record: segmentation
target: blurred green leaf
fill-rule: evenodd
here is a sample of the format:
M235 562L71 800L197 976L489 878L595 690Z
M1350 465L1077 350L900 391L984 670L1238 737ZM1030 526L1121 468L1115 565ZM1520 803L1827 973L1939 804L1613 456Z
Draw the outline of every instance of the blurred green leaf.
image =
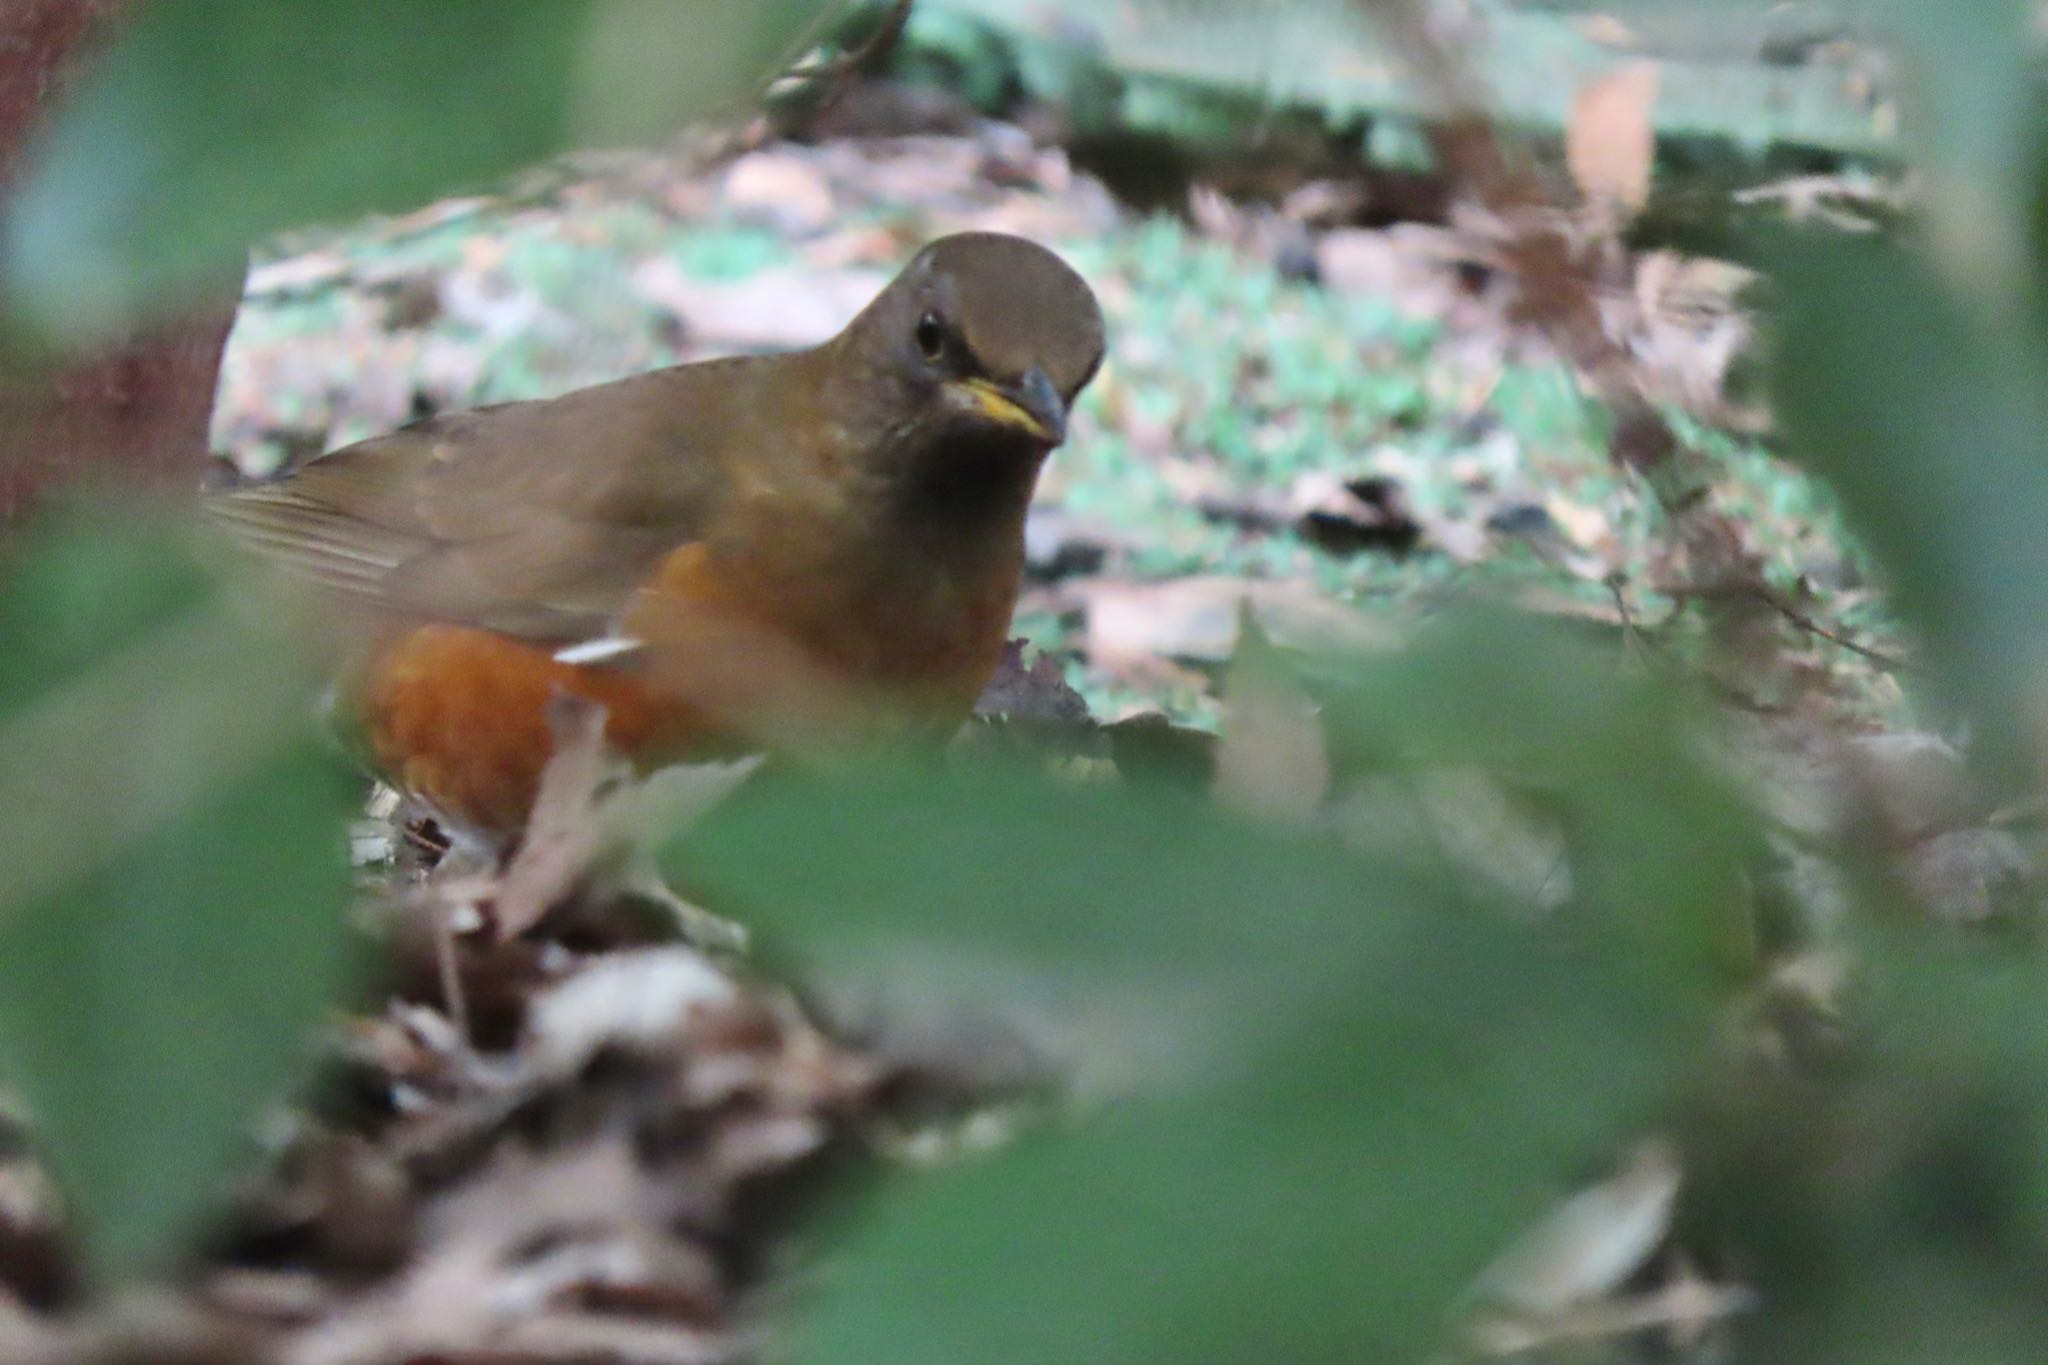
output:
M1492 612L1442 618L1401 658L1349 660L1318 686L1340 764L1398 772L1460 766L1481 768L1562 825L1576 889L1568 910L1596 934L1617 933L1653 956L1675 983L1707 984L1753 964L1746 880L1759 835L1754 816L1706 760L1701 725L1678 687L1630 668L1618 633L1597 647L1551 623Z
M1455 1297L1577 1167L1651 1114L1676 1037L1670 1010L1647 1003L1592 962L1567 959L1506 925L1467 920L1361 972L1349 1007L1302 1016L1285 996L1267 1006L1296 1025L1255 1071L1229 1086L1172 1102L1132 1102L1068 1134L1035 1136L994 1160L898 1191L804 1333L805 1359L828 1362L1034 1360L1122 1362L1416 1360L1446 1333Z
M1737 1354L1743 1360L1817 1362L1998 1362L2042 1359L2048 1348L2038 1289L2048 1258L2048 980L2038 947L1962 941L1902 917L1861 925L1855 936L1869 974L1856 1008L1857 1029L1822 1077L1809 1070L1739 1077L1693 1140L1683 1243L1743 1246L1746 1278L1766 1292L1768 1310L1745 1323Z
M1123 785L1076 785L1016 771L972 769L838 780L787 778L743 791L670 850L670 867L687 883L839 967L904 943L984 952L1051 979L1073 1018L1109 1000L1118 1043L1150 1033L1180 1048L1138 1070L1152 1089L1065 1135L1039 1135L988 1163L903 1193L844 1267L807 1337L814 1360L979 1360L1396 1359L1416 1356L1443 1331L1455 1295L1577 1167L1650 1119L1706 1017L1701 995L1673 977L1673 960L1633 954L1624 935L1590 936L1519 922L1443 873L1238 821L1203 805ZM1545 692L1530 708L1588 700ZM1427 659L1415 685L1425 691L1439 661ZM1588 762L1596 781L1627 781Z
M2039 716L2048 652L2048 443L2048 361L2035 338L1979 318L1937 282L1928 266L1900 250L1857 244L1791 253L1782 260L1783 319L1773 349L1776 398L1792 455L1831 481L1853 528L1890 569L1893 597L1927 642L1927 662L1955 696L1972 704L1987 737L2011 745L2029 715Z
M1037 772L993 763L952 771L906 769L832 780L768 774L712 813L668 852L667 867L675 881L747 920L771 948L790 947L846 976L877 975L896 989L952 994L962 981L1045 1005L1065 1020L1095 1067L1148 1073L1172 1085L1229 1077L1324 1002L1351 1000L1373 963L1406 961L1445 932L1439 918L1512 913L1520 907L1475 905L1464 887L1449 887L1433 863L1355 858L1329 838L1290 834L1220 812L1192 796L1132 787L1049 781Z
M1951 278L1974 286L1979 303L2002 307L2035 302L2025 213L2038 171L2031 143L2040 97L2035 40L2038 9L2024 0L1968 0L1932 6L1920 0L1862 0L1854 7L1894 42L1905 73L1909 107L1906 128L1928 187L1921 199L1930 220L1932 241Z
M0 1075L21 1088L99 1263L122 1268L150 1255L205 1202L257 1104L277 1094L337 980L347 879L341 836L351 785L320 739L311 703L317 685L285 640L249 625L179 538L131 528L77 524L47 527L12 544L0 571L0 634L11 643L0 677L0 1008Z
M834 780L768 772L706 818L666 855L671 879L754 926L769 947L797 950L844 976L877 976L899 989L953 995L962 983L1043 1003L1084 1036L1094 1066L1209 1077L1233 1072L1271 1029L1289 1025L1269 1008L1276 995L1302 1003L1356 989L1352 965L1427 928L1414 914L1377 907L1410 906L1429 889L1404 871L1368 868L1325 842L1289 837L1219 815L1195 799L1133 789L1050 783L1036 773L991 763L953 772L908 768Z
M1362 864L1324 839L1280 833L1227 817L1191 799L1121 786L1053 786L1002 770L936 774L909 770L847 786L822 781L756 785L710 819L701 848L686 842L670 863L679 876L769 904L774 924L799 942L842 945L919 935L975 943L1048 961L1236 963L1254 941L1266 960L1295 967L1381 945L1388 920L1354 913ZM1753 818L1703 756L1696 724L1672 689L1627 672L1618 653L1586 647L1553 626L1498 614L1452 616L1410 650L1389 658L1299 659L1303 683L1323 703L1338 769L1480 764L1558 803L1587 847L1587 871L1619 881L1599 894L1616 915L1593 936L1619 928L1634 941L1689 945L1659 962L1695 966L1727 950L1729 900L1757 833ZM1371 866L1377 900L1434 896L1436 866L1422 851L1413 864ZM804 830L805 858L784 853L792 829Z
M250 241L287 226L415 205L459 186L476 185L565 148L655 138L751 92L827 0L773 0L740 6L716 0L434 0L179 0L138 9L102 62L71 88L4 220L4 280L10 303L28 322L62 337L90 336L172 303L195 282L235 268Z

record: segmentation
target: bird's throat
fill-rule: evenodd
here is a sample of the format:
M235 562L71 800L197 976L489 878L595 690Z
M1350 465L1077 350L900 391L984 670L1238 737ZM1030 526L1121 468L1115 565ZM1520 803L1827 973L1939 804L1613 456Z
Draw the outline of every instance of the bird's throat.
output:
M1042 446L1021 440L980 435L940 440L916 456L901 473L893 509L902 534L918 540L983 539L1014 528L1020 531L1046 453Z

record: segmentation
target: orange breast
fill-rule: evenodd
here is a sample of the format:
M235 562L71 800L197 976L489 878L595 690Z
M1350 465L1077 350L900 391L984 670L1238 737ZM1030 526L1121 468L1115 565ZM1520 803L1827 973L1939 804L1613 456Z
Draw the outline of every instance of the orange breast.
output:
M553 745L546 710L557 692L588 698L606 706L608 741L644 765L682 761L739 745L808 749L845 746L912 730L944 734L963 722L1000 656L1017 590L1017 570L998 559L990 572L894 582L820 571L769 573L749 565L718 561L699 544L671 554L625 614L626 632L645 642L644 657L620 667L563 664L545 646L466 626L433 623L400 635L374 656L359 698L376 758L395 781L484 832L505 836L522 828Z
M374 753L390 778L453 816L495 835L522 828L553 745L547 714L549 700L559 693L588 698L607 707L607 739L624 753L687 752L708 727L690 708L657 698L642 679L622 670L561 664L547 648L481 629L437 623L414 629L376 655L360 699Z
M754 559L722 558L700 543L672 552L626 614L626 632L649 643L655 687L663 695L690 699L700 710L732 720L740 728L780 743L836 745L911 728L949 731L964 721L999 660L1013 610L1022 566L997 559L971 573L949 575L929 566L891 576L871 566L811 562L790 546Z

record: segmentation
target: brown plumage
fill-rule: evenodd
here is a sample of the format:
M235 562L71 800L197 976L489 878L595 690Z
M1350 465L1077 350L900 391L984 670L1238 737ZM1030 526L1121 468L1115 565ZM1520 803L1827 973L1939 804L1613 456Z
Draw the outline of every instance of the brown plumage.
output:
M551 745L546 704L559 691L603 702L610 742L646 765L759 745L851 742L906 730L942 732L960 724L997 662L1019 586L1024 514L1044 456L1063 439L1068 406L1097 370L1103 351L1102 315L1085 283L1052 253L1018 238L974 232L932 242L841 334L811 351L682 365L565 395L437 418L324 456L285 479L212 497L208 512L259 551L365 608L376 626L347 692L386 771L457 822L502 837L522 826Z

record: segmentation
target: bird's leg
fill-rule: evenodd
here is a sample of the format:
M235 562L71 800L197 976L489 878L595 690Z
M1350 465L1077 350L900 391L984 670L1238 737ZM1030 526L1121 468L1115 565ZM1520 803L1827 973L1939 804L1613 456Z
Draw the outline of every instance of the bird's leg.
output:
M432 816L447 845L427 877L426 906L444 1009L457 1036L467 1044L472 1038L466 991L461 979L458 939L461 934L473 932L485 922L480 903L494 893L504 853L501 841L441 811L432 811Z

